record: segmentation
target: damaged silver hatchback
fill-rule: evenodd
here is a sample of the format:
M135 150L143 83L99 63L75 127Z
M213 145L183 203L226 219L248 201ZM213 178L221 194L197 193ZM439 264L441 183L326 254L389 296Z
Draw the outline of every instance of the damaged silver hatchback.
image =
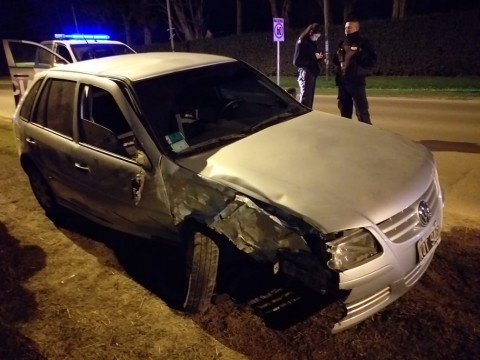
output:
M371 316L398 298L414 285L426 270L440 241L443 207L443 199L433 156L425 147L398 135L364 124L306 108L266 77L242 61L220 56L186 53L143 53L91 60L60 66L38 73L15 112L13 124L21 164L29 178L33 192L43 208L51 215L66 207L94 221L123 232L180 244L185 248L188 281L183 304L185 311L199 311L207 306L216 290L217 270L224 243L228 243L258 262L268 264L277 276L285 275L322 295L342 291L345 314L331 329L337 333Z

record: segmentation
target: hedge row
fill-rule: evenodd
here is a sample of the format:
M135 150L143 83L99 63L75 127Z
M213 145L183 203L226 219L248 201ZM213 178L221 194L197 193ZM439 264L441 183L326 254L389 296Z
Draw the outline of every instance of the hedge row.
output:
M412 75L445 76L480 75L480 47L476 44L480 36L480 9L464 13L450 13L408 18L394 21L370 21L361 23L361 31L370 38L378 53L379 62L374 74L408 76ZM230 56L246 61L267 75L277 75L277 43L273 42L271 33L248 33L248 34L206 39L175 44L175 51L200 52ZM280 75L293 75L297 72L292 63L293 52L296 40L302 29L286 29L285 34L285 41L280 43ZM339 41L343 38L343 24L330 29L330 58ZM163 43L140 49L142 51L170 51L170 43ZM322 37L319 43L321 50L325 50L323 44ZM328 73L333 74L334 68L329 65ZM322 67L322 74L325 74L326 66Z

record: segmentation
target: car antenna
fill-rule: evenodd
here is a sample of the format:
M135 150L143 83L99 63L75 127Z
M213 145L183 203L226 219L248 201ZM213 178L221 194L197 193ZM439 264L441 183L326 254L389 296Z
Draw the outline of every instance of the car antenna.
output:
M77 33L80 33L79 30L77 21L74 7L73 3L71 3L72 12L76 30Z

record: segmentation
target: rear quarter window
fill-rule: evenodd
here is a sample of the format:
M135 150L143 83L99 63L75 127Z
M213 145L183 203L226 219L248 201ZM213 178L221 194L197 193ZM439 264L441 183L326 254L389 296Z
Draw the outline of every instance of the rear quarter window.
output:
M65 45L59 44L58 43L56 50L57 53L64 58L70 63L74 62L70 53L68 49ZM57 59L57 58L55 59L57 63L61 63L65 61L57 61L61 59Z
M30 121L33 112L33 108L34 102L40 88L42 81L40 80L34 84L28 92L22 106L20 110L20 117L25 120Z

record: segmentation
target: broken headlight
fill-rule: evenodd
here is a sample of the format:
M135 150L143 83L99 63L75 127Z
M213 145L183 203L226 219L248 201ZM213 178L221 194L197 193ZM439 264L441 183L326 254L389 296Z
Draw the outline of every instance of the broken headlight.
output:
M348 231L342 237L326 243L327 251L330 255L330 259L327 264L331 269L341 271L347 270L355 267L378 255L382 252L381 246L370 232L362 228Z

